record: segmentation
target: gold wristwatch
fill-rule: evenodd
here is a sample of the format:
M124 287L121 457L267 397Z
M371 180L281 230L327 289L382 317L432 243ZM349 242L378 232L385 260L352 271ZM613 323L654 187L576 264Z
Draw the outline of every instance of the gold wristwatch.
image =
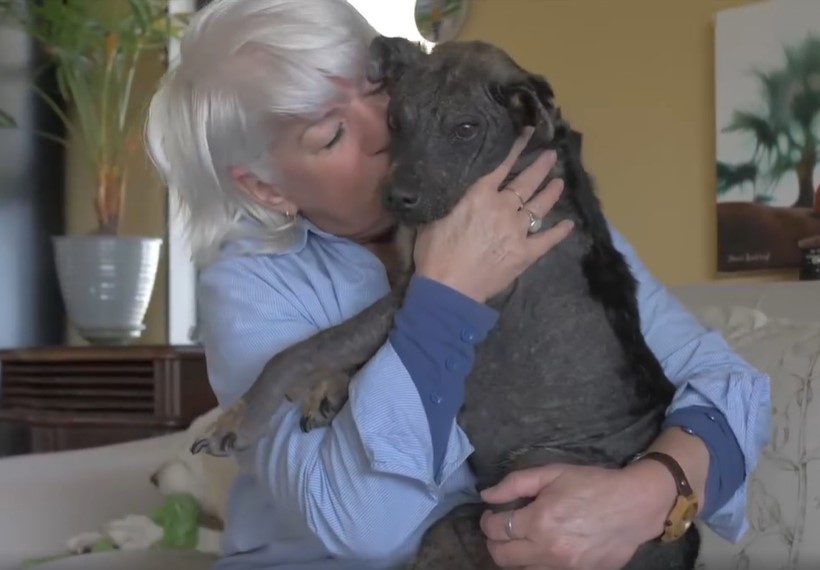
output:
M676 484L678 494L672 507L664 523L664 531L659 537L662 542L673 542L684 535L696 518L699 505L697 497L691 487L683 470L677 461L666 453L654 451L640 453L635 456L632 462L648 459L657 461L664 465L670 472Z

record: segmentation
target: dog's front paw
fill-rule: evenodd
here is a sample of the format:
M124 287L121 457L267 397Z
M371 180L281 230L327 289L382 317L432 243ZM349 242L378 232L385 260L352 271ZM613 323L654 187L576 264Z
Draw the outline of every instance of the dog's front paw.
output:
M305 434L313 429L328 426L348 400L348 388L350 380L350 374L340 371L316 373L313 382L308 384L307 389L293 389L288 394L288 398L292 401L301 401L302 407L302 415L300 421L300 427Z
M190 450L192 454L203 452L216 457L224 457L235 451L241 451L251 444L255 439L263 434L265 425L258 425L247 417L247 404L241 399L223 412L208 429L203 437L194 442Z

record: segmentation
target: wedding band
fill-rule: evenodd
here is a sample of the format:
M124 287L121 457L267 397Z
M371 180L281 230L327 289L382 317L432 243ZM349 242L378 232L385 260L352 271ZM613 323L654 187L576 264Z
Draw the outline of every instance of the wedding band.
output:
M523 199L514 188L508 186L503 189L512 192L518 199L521 205L520 209L525 207L525 202Z
M528 208L524 208L527 213L529 217L528 233L534 233L540 230L542 226L543 219L538 217Z
M508 513L505 525L505 532L507 536L510 540L516 540L513 530L513 520L514 510L510 510Z

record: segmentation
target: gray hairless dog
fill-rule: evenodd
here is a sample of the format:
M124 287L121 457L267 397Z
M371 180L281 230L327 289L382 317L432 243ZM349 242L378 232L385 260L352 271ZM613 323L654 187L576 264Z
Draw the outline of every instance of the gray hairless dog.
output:
M477 347L474 367L466 381L466 401L457 419L476 450L469 459L482 488L495 483L512 470L557 462L617 467L626 464L656 438L674 390L641 333L634 278L623 256L615 249L591 179L583 167L577 141L555 104L551 86L541 77L525 72L504 51L483 42L451 42L438 45L429 55L407 40L381 37L372 43L370 79L385 82L391 96L389 111L392 168L384 190L385 206L394 212L405 231L405 278L386 296L352 318L288 348L271 358L249 391L217 421L208 435L191 449L218 455L248 446L265 431L269 418L285 398L303 402L303 431L328 424L346 400L349 379L385 342L412 268L412 227L445 216L473 182L498 167L525 126L534 126L534 134L507 178L512 179L545 148L555 148L559 159L550 177L563 177L565 188L554 209L543 219L543 228L569 217L576 225L569 237L525 271L508 289L487 302L501 313L497 325ZM436 570L494 570L478 520L485 505L468 505L455 510L428 530L409 568ZM640 548L626 566L626 570L688 570L694 567L701 542L694 525L676 542L649 541Z

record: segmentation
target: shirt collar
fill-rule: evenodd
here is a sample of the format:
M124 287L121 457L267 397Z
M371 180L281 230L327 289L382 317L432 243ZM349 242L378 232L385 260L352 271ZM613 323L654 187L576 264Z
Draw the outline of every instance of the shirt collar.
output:
M340 241L344 239L321 229L313 223L300 215L296 215L294 224L288 231L291 238L291 243L278 251L269 251L264 248L260 238L253 235L252 229L259 227L259 222L248 218L243 218L240 223L241 227L248 228L248 236L229 238L221 247L220 257L247 254L252 254L260 250L260 246L266 255L284 255L298 253L303 250L307 243L310 233L324 240Z

